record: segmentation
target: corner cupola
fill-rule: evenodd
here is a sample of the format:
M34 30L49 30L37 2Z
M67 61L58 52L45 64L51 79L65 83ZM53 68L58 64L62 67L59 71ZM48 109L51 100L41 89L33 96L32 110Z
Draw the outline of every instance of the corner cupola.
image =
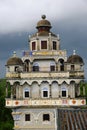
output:
M67 62L73 64L83 64L84 63L82 58L78 55L75 53L75 49L73 52L73 56L72 54L68 59Z
M20 58L16 56L16 52L14 52L13 56L10 58L8 60L6 65L7 73L18 73L23 71L23 63L21 59L22 58ZM7 77L8 77L8 76L7 75Z
M13 65L23 65L23 63L21 59L22 58L20 58L16 56L16 52L14 52L13 56L10 58L8 60L6 65L8 66Z

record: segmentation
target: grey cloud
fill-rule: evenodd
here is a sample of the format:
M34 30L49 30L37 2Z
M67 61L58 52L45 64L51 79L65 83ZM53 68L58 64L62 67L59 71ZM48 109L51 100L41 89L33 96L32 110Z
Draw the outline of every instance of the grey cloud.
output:
M30 31L32 30L35 23L35 21L39 20L40 19L40 15L44 13L47 14L48 18L47 16L48 19L57 21L62 19L63 20L69 18L72 20L72 16L74 18L82 18L86 17L87 11L87 4L85 0L52 0L26 0L26 3L25 0L2 0L4 1L0 1L0 33L9 33L23 31ZM86 21L85 23L87 24Z

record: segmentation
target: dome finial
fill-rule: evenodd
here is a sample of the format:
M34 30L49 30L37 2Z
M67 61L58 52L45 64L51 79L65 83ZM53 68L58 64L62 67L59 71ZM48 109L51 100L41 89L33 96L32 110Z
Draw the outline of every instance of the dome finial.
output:
M46 15L42 15L42 19L46 19Z
M76 50L73 50L73 55L76 55Z
M13 52L13 57L16 57L16 51Z

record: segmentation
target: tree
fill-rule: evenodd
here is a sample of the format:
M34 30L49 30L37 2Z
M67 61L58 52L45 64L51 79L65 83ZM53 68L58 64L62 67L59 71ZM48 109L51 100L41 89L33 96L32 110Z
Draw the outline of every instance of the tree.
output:
M0 82L0 130L12 130L13 126L13 121L11 113L11 109L6 108L5 105L5 97L6 93L5 95L6 80L5 79L1 79Z

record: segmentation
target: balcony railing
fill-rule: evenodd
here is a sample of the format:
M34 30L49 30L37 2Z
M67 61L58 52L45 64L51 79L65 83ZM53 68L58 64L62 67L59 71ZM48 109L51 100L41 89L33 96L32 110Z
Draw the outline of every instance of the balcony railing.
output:
M31 71L33 72L23 72L19 73L15 72L7 72L6 75L7 78L84 78L84 72L82 71L73 72L69 72L65 71L67 72L63 71L57 72L58 71L54 72L43 72L37 71L39 72L35 72Z
M69 76L69 72L27 72L19 73L15 73L7 72L6 75L7 78L64 78L64 77L68 78Z
M70 71L69 74L69 76L74 78L75 77L85 78L84 77L84 71Z

